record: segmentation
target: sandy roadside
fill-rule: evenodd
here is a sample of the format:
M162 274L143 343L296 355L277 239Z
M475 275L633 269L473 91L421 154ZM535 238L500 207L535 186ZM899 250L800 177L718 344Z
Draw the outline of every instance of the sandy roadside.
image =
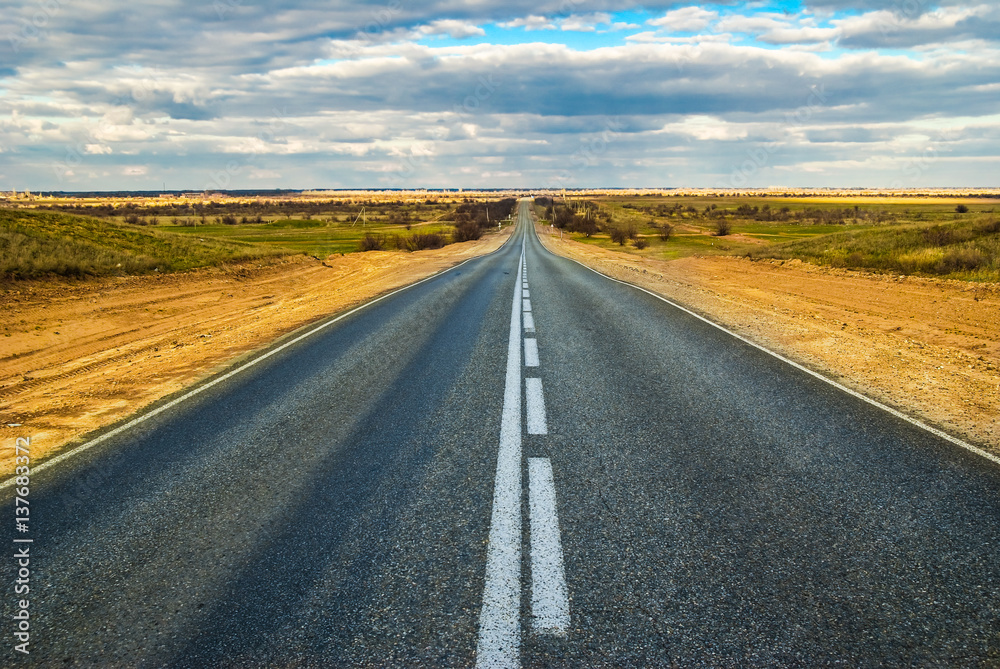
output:
M608 250L559 237L548 226L536 226L544 245L555 253L580 261L610 276L633 283L675 301L752 340L860 392L996 454L1000 454L1000 284L980 285L953 281L879 275L818 267L795 261L757 261L728 257L693 257L670 261L653 259Z
M102 279L77 283L51 282L17 284L0 293L5 328L0 339L0 442L7 446L0 456L0 479L6 479L13 470L13 443L17 437L31 437L31 461L35 465L73 445L82 435L118 421L164 397L190 385L297 328L443 270L469 258L497 250L509 237L511 229L482 239L419 252L371 252L328 257L325 261L299 256L264 265L250 263L168 275Z

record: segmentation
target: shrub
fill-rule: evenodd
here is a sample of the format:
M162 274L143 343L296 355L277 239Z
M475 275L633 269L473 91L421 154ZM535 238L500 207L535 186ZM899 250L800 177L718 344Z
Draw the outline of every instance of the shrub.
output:
M966 205L962 204L960 204L956 206L955 211L960 214L968 213L969 209Z
M402 250L413 251L441 248L447 244L444 236L438 233L419 233L406 237L396 237L396 247Z
M963 249L957 249L947 252L941 262L941 271L938 272L944 274L959 271L964 271L975 270L987 263L987 257L980 251L974 248L965 248Z
M633 242L636 249L643 249L649 247L649 242L646 238L642 237L637 237Z
M379 251L384 250L386 242L385 236L380 234L367 233L359 242L359 250L364 252L369 251Z
M938 225L922 230L923 238L929 243L936 246L945 246L953 242L954 236L951 230Z
M715 224L715 229L714 236L728 236L731 232L731 222L725 219L718 219Z
M616 227L609 229L609 234L612 241L620 245L624 246L627 240L627 236L623 229Z
M674 231L674 226L668 223L663 223L658 230L658 234L661 240L668 241L672 235Z
M469 219L462 219L456 224L452 239L456 242L461 242L479 239L482 235L482 231L478 224L474 221Z

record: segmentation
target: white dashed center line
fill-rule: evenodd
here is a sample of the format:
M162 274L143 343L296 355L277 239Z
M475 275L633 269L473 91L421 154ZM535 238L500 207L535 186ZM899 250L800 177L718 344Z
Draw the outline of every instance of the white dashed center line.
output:
M536 633L563 636L567 633L570 621L569 608L556 504L555 488L550 460L546 458L528 458L530 538L532 588L531 594L533 629Z
M528 434L547 434L547 428L543 389L542 388L542 380L539 378L525 378L527 418L527 430Z
M526 367L538 367L539 363L537 341L535 338L524 338L524 363Z
M533 314L531 312L527 312L523 314L524 320L524 330L527 332L535 332L535 327L533 318Z
M531 304L529 299L523 299L522 302L522 307L524 312L530 312L532 311Z

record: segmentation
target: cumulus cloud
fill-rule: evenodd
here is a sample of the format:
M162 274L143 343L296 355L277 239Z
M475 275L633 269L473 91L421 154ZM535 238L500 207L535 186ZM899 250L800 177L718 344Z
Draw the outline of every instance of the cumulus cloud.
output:
M511 21L501 22L497 25L504 28L523 28L528 31L541 30L553 30L557 29L557 25L545 17L537 15L529 15L529 16L518 18Z
M710 11L697 6L691 6L667 12L663 17L648 20L647 24L677 32L697 32L705 29L714 20L718 17L718 12Z
M230 186L349 187L380 185L498 186L556 181L564 185L652 183L673 173L674 183L709 185L728 178L755 145L778 146L753 178L799 180L796 164L808 165L817 180L870 179L932 146L943 156L938 183L975 176L1000 149L1000 121L995 114L1000 67L999 18L994 4L945 2L907 13L895 2L819 0L789 14L724 1L706 9L689 2L645 3L653 18L640 28L617 11L637 9L633 3L608 1L550 2L433 0L429 3L337 4L297 0L270 7L235 2L212 5L185 0L139 7L113 2L86 6L59 3L40 29L30 31L31 5L4 6L14 39L0 42L6 50L0 75L0 136L4 173L32 180L21 187L116 187L116 179L154 174L175 184L198 188L233 161L244 168L232 174ZM490 44L491 26L532 33L523 44ZM583 147L595 147L577 169L564 171Z

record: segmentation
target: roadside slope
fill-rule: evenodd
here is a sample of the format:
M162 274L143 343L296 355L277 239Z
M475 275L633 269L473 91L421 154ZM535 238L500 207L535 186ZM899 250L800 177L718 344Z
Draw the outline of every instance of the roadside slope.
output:
M673 261L657 260L606 250L555 236L549 227L537 226L538 235L548 250L579 261L610 276L636 284L694 309L728 328L871 397L898 408L995 453L1000 451L1000 286L982 285L908 277L895 277L821 268L797 262L766 262L727 257L691 257Z
M16 284L0 295L0 306L6 315L4 336L0 338L0 434L6 443L18 437L31 436L33 462L40 463L77 437L117 421L197 381L240 356L256 350L302 326L428 276L469 258L497 250L509 235L509 231L476 241L449 245L441 249L415 252L374 252L332 256L322 262L303 256L262 264L252 262L166 275L99 279L82 283L48 282ZM0 459L8 472L12 451Z

